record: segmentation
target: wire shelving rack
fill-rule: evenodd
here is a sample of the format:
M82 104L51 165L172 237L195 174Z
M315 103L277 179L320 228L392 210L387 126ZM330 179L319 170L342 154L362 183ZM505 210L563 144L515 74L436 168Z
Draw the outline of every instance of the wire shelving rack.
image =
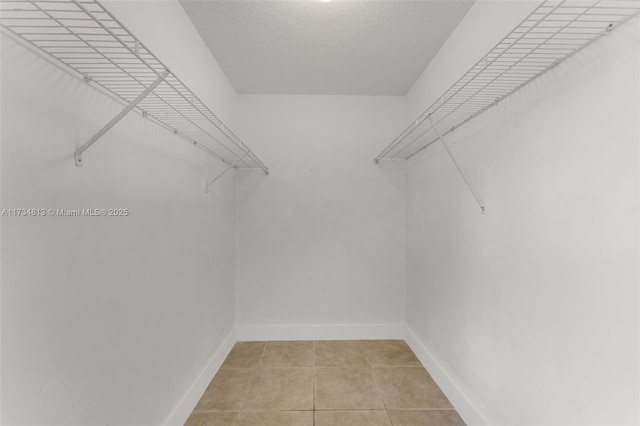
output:
M408 159L479 114L515 92L533 80L633 16L640 10L640 0L546 0L498 43L395 139L374 159L376 163L384 159Z
M94 83L127 104L126 108L99 132L76 151L76 164L81 166L83 152L129 111L136 109L146 116L215 158L235 168L260 169L268 174L268 169L262 162L202 101L97 0L1 0L0 5L0 26L15 36L41 51L88 82Z

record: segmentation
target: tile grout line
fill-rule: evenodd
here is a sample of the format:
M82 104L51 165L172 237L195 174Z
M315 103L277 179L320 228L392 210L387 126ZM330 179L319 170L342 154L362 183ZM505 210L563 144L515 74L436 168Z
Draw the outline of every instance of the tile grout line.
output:
M257 409L235 410L213 409L201 409L193 412L198 413L239 413L240 411L249 412L307 412L313 411L312 409ZM385 411L387 408L328 408L316 410L315 411L361 411L365 412L370 411ZM391 408L392 411L457 411L453 408Z
M195 413L239 413L240 411L249 412L274 412L272 411L281 412L309 412L313 410L309 409L257 409L235 410L211 409L196 410ZM387 409L381 408L328 408L326 409L320 409L315 411L361 411L365 412L370 411L384 411ZM452 408L398 408L396 409L392 408L391 411L457 411Z
M237 425L240 420L242 410L250 392L252 388L252 385L258 373L258 371L262 362L262 359L266 350L267 342L265 342L264 346L256 367L254 368L254 372L246 393L243 399L243 403L232 425Z
M258 362L258 367L259 369L262 364L263 358L266 351L267 346L269 342L265 341L264 344L263 349Z
M374 369L373 365L370 366L370 367L373 380L374 384L379 395L383 403L385 410L385 412L389 421L390 426L393 426L393 422L389 413L389 408L388 408L384 397L380 389L380 387L376 379L373 369Z
M315 414L316 408L315 410L316 394L316 362L315 358L316 350L316 343L315 339L312 343L312 364L313 386L313 390L312 399L313 397L312 406L313 410L312 411L312 425L315 426Z
M361 345L362 350L363 354L371 372L372 379L375 387L383 403L385 413L389 422L389 426L394 426L391 418L389 412L386 402L375 377L374 371L374 365L369 359L366 354L366 351L364 345Z
M213 409L193 410L192 413L205 413L228 412L237 414L230 424L237 426L241 423L241 412L253 413L268 412L310 412L312 416L312 426L316 425L315 413L323 411L331 412L350 411L358 411L367 412L379 410L375 408L327 409L318 410L316 406L317 371L319 368L316 353L319 341L312 340L311 344L312 354L312 406L310 410L282 409L245 409L248 396L253 388L261 370L276 369L307 368L309 367L294 367L276 366L268 367L264 365L265 354L270 341L263 341L263 347L255 367L234 367L225 369L238 371L249 370L253 371L247 391L242 399L238 410L221 410ZM389 409L374 371L386 369L399 369L422 368L430 378L430 374L419 361L417 365L407 364L395 365L389 364L387 359L381 363L372 363L367 355L366 346L361 344L357 346L363 356L371 375L376 391L382 402L390 426L394 425ZM396 410L405 412L418 411L429 411L452 412L457 413L456 407L444 408L424 408L397 408ZM327 369L335 369L358 368L358 365L343 365L339 366L326 366Z

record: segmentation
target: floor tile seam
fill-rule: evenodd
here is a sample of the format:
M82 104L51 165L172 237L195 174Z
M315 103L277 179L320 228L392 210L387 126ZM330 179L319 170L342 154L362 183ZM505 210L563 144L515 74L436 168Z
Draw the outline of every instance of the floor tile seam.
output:
M371 366L367 364L348 364L346 365L316 365L313 367L318 368L370 368Z
M423 365L419 364L407 365L403 365L383 364L371 364L372 367L383 368L422 368L426 370Z
M454 408L391 408L390 411L456 411L456 409Z
M313 375L312 382L313 380L312 387L313 385L312 394L312 405L314 414L312 420L312 425L315 426L315 411L316 405L315 407L316 401L316 361L315 357L316 353L316 343L315 339L312 343L312 377Z
M213 413L231 413L250 412L252 413L267 412L325 412L323 411L332 412L350 412L355 411L359 412L378 411L441 411L456 412L455 408L378 408L333 408L319 409L246 409L232 410L210 409L205 409L193 410L192 413L200 414Z
M265 352L266 352L267 346L269 342L265 341L263 347L262 351L259 358L257 365L260 366L262 365L263 360Z
M390 415L388 410L387 403L377 381L373 370L374 368L373 364L371 367L371 374L374 384L379 395L382 401L385 408L385 412L389 421L389 425L393 425L393 423Z
M367 365L348 365L346 366L316 366L313 368L328 369L371 369L371 366Z
M313 411L320 412L350 412L355 411L359 412L378 411L387 411L386 409L382 408L329 408L325 409L317 409Z
M277 412L312 412L316 410L310 409L244 409L237 412L241 412L260 413Z
M255 369L258 370L275 369L309 369L314 367L310 365L308 366L258 366L251 369ZM245 369L249 369L251 368L247 368Z

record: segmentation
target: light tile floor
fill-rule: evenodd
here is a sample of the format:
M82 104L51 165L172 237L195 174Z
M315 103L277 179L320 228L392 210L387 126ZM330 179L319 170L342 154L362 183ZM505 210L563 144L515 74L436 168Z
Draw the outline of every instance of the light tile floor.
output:
M464 426L464 422L404 341L398 340L368 340L364 341L311 341L243 342L237 343L200 399L185 426L411 426Z

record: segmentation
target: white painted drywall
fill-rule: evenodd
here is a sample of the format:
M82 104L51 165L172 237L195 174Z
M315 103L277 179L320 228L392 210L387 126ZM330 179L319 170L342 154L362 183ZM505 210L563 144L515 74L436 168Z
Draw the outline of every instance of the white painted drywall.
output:
M82 425L156 425L164 423L232 330L234 321L235 186L233 173L218 181L208 195L204 193L204 183L222 169L221 163L137 114L130 114L85 153L85 167L75 168L72 152L123 107L12 40L2 37L2 133L1 208L128 208L129 217L2 217L2 372L2 425ZM169 62L179 76L191 67L200 71L184 76L208 100L227 93L212 109L226 119L233 111L228 81L221 81L205 47L200 52L180 47L195 30L177 2L148 3L141 14L133 3L121 3L116 13L148 44ZM166 28L171 28L172 46L157 37L166 35ZM164 32L152 26L167 25Z
M404 225L405 178L403 168L391 164L376 166L371 159L394 137L394 129L403 124L405 113L403 97L291 96L241 96L238 101L239 134L252 142L272 171L268 177L256 172L237 175L237 317L239 326L398 324L404 321L405 242Z
M436 143L409 161L407 188L407 322L409 328L491 425L638 425L638 281L638 198L639 89L638 20L617 30L447 137L447 143L488 207L484 216L441 146ZM435 70L428 70L434 79L421 81L420 92L409 95L414 99L427 96L431 85L442 84ZM452 37L464 38L463 24ZM482 17L475 5L468 16ZM469 40L481 33L467 33Z

